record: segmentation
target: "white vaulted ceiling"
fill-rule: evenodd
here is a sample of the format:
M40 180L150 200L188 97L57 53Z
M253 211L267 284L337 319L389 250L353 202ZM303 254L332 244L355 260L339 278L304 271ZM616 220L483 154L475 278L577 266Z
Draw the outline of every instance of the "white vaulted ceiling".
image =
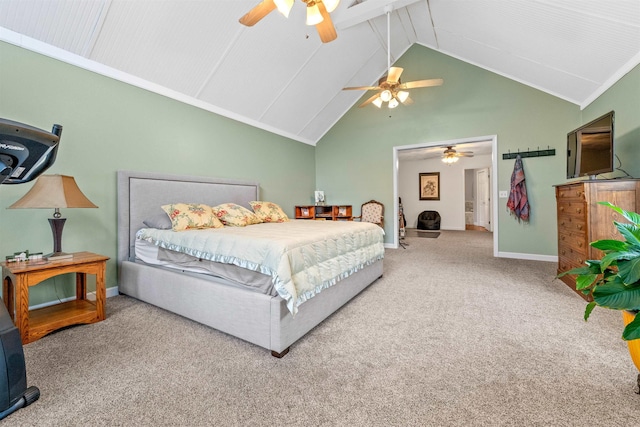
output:
M0 0L0 40L28 48L308 144L315 144L365 94L359 91L342 91L342 87L374 84L387 70L387 38L385 6L392 3L391 63L395 62L414 42L531 86L584 107L640 62L640 0L342 0L332 17L339 38L323 45L314 28L304 25L305 5L297 0L288 19L274 11L249 29L237 21L260 0Z

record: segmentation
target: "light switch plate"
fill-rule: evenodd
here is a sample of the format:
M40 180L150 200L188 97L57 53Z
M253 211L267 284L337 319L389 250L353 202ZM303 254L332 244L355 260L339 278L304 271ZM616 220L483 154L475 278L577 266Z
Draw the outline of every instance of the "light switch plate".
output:
M508 191L499 191L499 198L507 198L508 196Z

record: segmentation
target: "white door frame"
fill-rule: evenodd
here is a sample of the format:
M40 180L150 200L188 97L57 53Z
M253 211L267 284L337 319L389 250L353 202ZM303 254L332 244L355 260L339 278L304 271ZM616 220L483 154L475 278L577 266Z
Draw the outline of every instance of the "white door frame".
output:
M467 138L452 140L421 143L411 145L397 146L393 147L393 197L394 234L392 244L392 248L398 248L399 237L398 198L398 176L399 164L398 153L399 151L430 147L442 146L443 147L461 144L487 141L491 141L492 145L492 175L497 175L498 170L497 165L497 135L484 136ZM493 256L498 257L498 229L499 225L497 219L497 203L498 199L497 178L493 176L491 180L491 195L492 209L490 209L492 219L493 237Z

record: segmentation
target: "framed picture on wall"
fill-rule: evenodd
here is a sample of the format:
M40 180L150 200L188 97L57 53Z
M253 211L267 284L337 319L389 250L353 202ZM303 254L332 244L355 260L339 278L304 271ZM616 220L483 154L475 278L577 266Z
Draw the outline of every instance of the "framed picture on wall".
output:
M440 200L440 172L430 172L428 173L419 173L419 200Z

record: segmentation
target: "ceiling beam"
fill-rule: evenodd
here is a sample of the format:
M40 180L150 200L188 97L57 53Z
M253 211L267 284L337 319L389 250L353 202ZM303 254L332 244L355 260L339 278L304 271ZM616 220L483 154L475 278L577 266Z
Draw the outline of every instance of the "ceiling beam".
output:
M333 20L335 27L340 30L348 28L385 14L386 13L385 9L389 6L394 10L405 7L414 3L426 0L368 0L368 1L360 3L346 9L342 10L340 14Z

